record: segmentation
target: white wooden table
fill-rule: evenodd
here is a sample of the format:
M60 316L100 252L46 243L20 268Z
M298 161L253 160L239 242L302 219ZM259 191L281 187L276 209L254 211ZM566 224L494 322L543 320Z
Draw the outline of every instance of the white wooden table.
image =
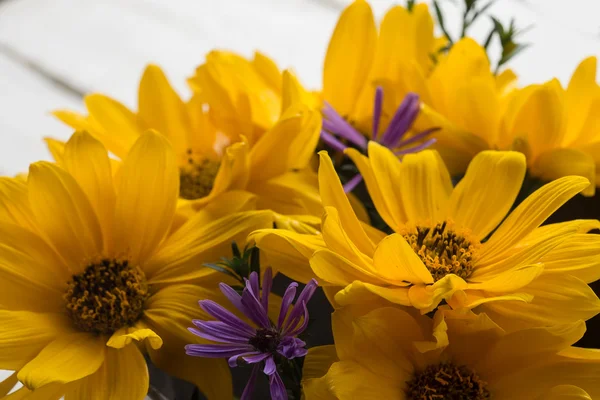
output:
M189 93L184 81L202 61L204 53L214 48L231 49L250 56L255 48L271 55L281 67L293 67L306 85L319 88L322 58L339 13L350 0L0 0L0 175L10 175L26 170L30 162L49 157L41 138L48 135L66 139L72 132L49 115L49 111L58 108L82 109L81 93L97 91L116 97L129 106L135 106L138 80L147 62L161 64L180 93ZM490 12L506 22L514 15L520 27L534 25L524 39L534 45L509 64L518 72L522 84L544 81L556 76L565 84L580 60L589 55L600 55L600 0L570 0L567 7L565 0L499 0ZM439 0L445 7L450 25L458 25L459 11L447 0ZM378 18L395 2L391 0L372 0ZM485 20L474 28L473 34L481 40L489 29L489 21Z

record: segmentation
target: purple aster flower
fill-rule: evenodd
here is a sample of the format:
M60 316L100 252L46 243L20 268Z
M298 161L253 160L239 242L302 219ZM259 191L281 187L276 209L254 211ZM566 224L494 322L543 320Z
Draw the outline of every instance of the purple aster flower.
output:
M426 137L440 128L434 128L421 132L410 138L403 139L417 118L420 110L420 104L419 95L410 92L403 100L382 135L378 136L382 111L383 91L382 87L377 87L374 102L372 137L373 140L393 150L397 156L420 151L435 143L435 139ZM368 144L367 138L357 130L333 109L330 105L326 103L323 112L324 117L321 137L324 142L335 150L342 152L348 147L338 137L351 143L366 152ZM362 176L358 173L343 186L347 193L353 190L362 180Z
M243 392L241 400L247 400L251 398L258 372L261 368L269 378L271 396L273 400L288 400L286 389L276 367L276 359L280 357L291 359L307 355L306 343L296 336L305 330L309 320L307 304L317 288L317 280L311 280L302 291L290 312L290 308L296 294L298 284L294 282L289 285L283 297L278 319L275 323L270 321L268 315L269 296L272 285L272 269L267 268L263 278L262 292L259 288L259 278L257 272L252 272L249 279L245 279L245 286L241 295L228 285L221 283L220 289L236 308L242 312L253 324L247 323L220 305L210 300L199 300L200 307L217 320L206 321L198 320L192 321L196 328L188 328L191 332L202 338L213 341L219 344L191 344L186 346L186 354L193 356L215 358L228 358L229 367L236 367L239 357L249 364L255 364L250 378Z

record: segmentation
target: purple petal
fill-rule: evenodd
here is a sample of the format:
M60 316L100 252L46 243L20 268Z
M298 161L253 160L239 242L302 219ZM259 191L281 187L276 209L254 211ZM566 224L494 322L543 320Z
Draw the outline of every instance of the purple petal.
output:
M269 356L265 361L265 365L263 371L265 374L270 376L277 372L276 365L276 364L273 357Z
M258 364L253 367L253 368L249 379L240 398L240 400L251 400L255 385L256 379L258 375L259 368Z
M248 339L240 336L226 334L220 333L214 334L216 333L209 333L193 328L187 328L190 332L199 337L209 340L217 342L226 343L238 343L242 344L244 343L248 343Z
M409 148L396 151L393 154L400 155L418 152L427 148L436 142L436 138L432 138L419 145Z
M270 375L269 379L270 387L271 400L288 400L286 389L281 379L281 378L277 372L273 373L275 374Z
M305 287L300 294L297 299L294 307L290 313L285 327L284 332L289 329L294 327L297 323L297 319L299 319L305 313L307 317L307 311L305 311L306 305L316 290L318 285L317 281L315 279L311 279L311 280Z
M357 174L347 182L343 185L345 194L346 193L350 193L363 179L362 175L358 174Z
M282 326L286 316L288 314L288 310L293 301L294 297L295 297L296 291L298 285L296 282L292 282L288 287L285 292L283 296L280 310L277 324L277 328L280 329Z
M323 111L325 118L323 121L323 129L342 137L362 148L366 148L367 139L335 111L333 107L326 102Z
M242 338L247 341L256 334L255 329L253 332L249 332L236 326L232 326L220 321L212 321L192 320L192 323L201 330L207 333L221 336L226 337L224 336L228 335L233 337Z
M246 330L249 334L253 334L255 331L252 327L231 312L215 302L211 300L201 300L199 303L201 308L205 311L210 315L219 320L233 326Z
M252 291L253 295L258 298L260 295L259 281L259 277L257 272L252 272L250 275L249 279L246 283L246 287L249 287Z
M263 278L262 290L261 297L261 302L264 309L268 311L269 297L272 287L273 277L272 270L269 266L265 271Z
M440 128L435 127L437 128L431 128L422 132L421 132L410 138L405 140L398 143L398 147L403 147L413 143L418 142L424 139L431 134L435 132L440 130Z
M409 93L404 99L398 108L382 137L381 143L390 148L396 147L397 143L409 129L411 127L418 115L420 107L419 96L414 93Z
M309 319L309 315L307 307L305 302L302 302L301 307L303 314L297 316L294 320L290 319L286 325L285 330L284 328L285 335L293 336L298 334L304 331L308 325ZM299 305L297 302L295 307ZM303 319L300 317L303 316Z
M247 286L242 293L242 303L245 308L245 312L246 316L259 326L266 328L270 328L270 323L267 312L263 307L260 301L254 295L251 290L250 291Z
M342 152L348 147L340 141L331 134L325 131L321 131L321 137L325 143L334 149L340 152Z
M372 134L373 140L376 140L377 138L379 127L381 117L382 107L383 95L383 91L382 87L378 86L375 93L374 107L373 118L373 130Z
M246 362L250 364L254 364L262 361L271 356L272 355L268 353L264 353L256 352L255 353L243 357L243 358Z
M185 346L186 354L194 356L209 358L226 358L238 355L242 355L254 351L253 347L250 345L232 345L210 344L190 344Z
M243 312L243 308L241 304L241 297L239 293L234 289L228 285L220 282L219 286L220 290L237 309Z
M297 357L301 357L307 354L307 350L305 349L306 343L300 339L288 336L281 341L278 347L277 352L283 356L288 359L292 359Z

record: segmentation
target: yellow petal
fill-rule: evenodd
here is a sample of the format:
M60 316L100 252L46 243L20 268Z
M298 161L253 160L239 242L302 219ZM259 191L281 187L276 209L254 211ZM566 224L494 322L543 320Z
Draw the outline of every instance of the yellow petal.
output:
M589 153L576 149L564 148L560 148L547 151L538 156L535 160L530 172L545 181L549 181L566 176L573 175L582 176L592 182L596 182L596 165L594 159ZM593 196L596 188L593 183L581 192L586 196Z
M329 388L333 391L335 395L339 400L361 399L402 399L405 394L404 390L405 382L410 379L410 375L396 376L393 380L373 373L359 364L353 361L342 361L333 364L326 376Z
M216 128L210 118L209 113L205 108L206 104L199 95L194 95L186 104L187 112L189 119L190 129L187 133L186 142L191 149L197 151L201 154L205 154L216 157L222 150L217 144L219 135Z
M4 309L56 312L64 311L64 301L62 297L66 288L67 281L71 278L69 271L55 253L41 238L30 231L15 225L0 222L0 236L2 240L0 247L0 302Z
M302 103L313 109L319 108L318 97L311 93L307 92L305 88L301 84L295 75L291 70L284 70L282 77L282 114L291 106L296 103Z
M363 304L377 301L379 297L385 299L395 304L406 306L412 306L411 300L409 297L409 289L406 287L387 287L359 281L355 281L341 290L335 295L335 302L340 306L346 306L352 304Z
M278 67L274 61L266 55L258 51L254 51L254 57L251 62L254 67L256 71L264 80L275 91L281 91L282 83L282 75Z
M104 361L104 342L101 337L85 333L73 333L66 335L62 335L49 344L31 361L24 366L18 373L18 378L27 387L33 390L51 383L68 383L85 377L97 371Z
M467 283L461 278L453 274L450 274L437 281L432 285L426 285L420 284L411 286L407 291L410 304L414 307L420 310L422 314L432 311L439 305L442 300L448 301L453 297L455 293L468 288Z
M140 82L138 97L139 106L138 116L146 129L153 129L166 136L171 143L177 154L181 154L185 152L188 147L187 138L187 133L191 128L190 122L185 104L171 86L162 70L157 65L148 65L145 70Z
M374 56L377 37L377 33L372 10L366 1L358 0L345 9L342 13L330 41L324 63L323 82L323 96L341 116L348 116L352 113L353 107L371 67L372 60Z
M245 243L245 239L250 232L272 226L273 220L273 213L266 211L251 211L230 215L207 224L205 215L200 214L191 219L168 238L161 248L144 267L145 271L150 283L184 282L195 277L201 278L209 270L201 264L217 262L222 257L229 254L231 244L234 240L241 245Z
M168 374L192 383L197 386L207 399L229 399L233 398L232 388L233 387L230 370L225 359L213 359L188 356L185 352L185 345L193 342L195 336L188 332L189 336L187 340L182 340L175 336L165 329L161 330L157 327L153 327L166 342L160 350L146 348L154 364ZM199 312L201 311L197 305L197 301L194 301L192 305ZM165 315L165 320L169 326L169 317ZM198 312L197 318L202 318ZM189 321L185 328L191 323Z
M478 290L494 293L509 293L523 288L540 276L544 269L543 265L538 264L534 265L518 266L502 272L492 277L481 275L471 279L479 283L469 283L469 289Z
M393 234L383 239L378 245L374 255L373 261L375 269L380 277L387 280L394 281L394 283L399 285L425 283L426 284L433 284L433 278L419 257L400 234Z
M563 142L564 128L564 114L563 101L561 96L559 82L552 82L538 86L529 96L516 116L513 128L513 132L518 133L525 133L532 148L534 157L548 149L559 145Z
M592 397L584 390L578 387L571 385L558 385L546 392L541 396L536 399L539 400L592 400Z
M586 234L577 234L563 240L559 245L555 247L540 260L544 265L544 271L548 274L568 274L577 277L585 282L590 283L600 279L600 237L596 235Z
M143 328L144 325L139 323L134 327L126 327L122 328L113 334L106 344L109 347L120 349L130 344L134 340L140 342L147 340L150 346L154 349L158 349L163 345L163 340L153 331L147 328Z
M106 96L98 94L93 94L85 97L85 103L91 118L101 129L93 129L89 131L98 137L104 143L108 150L120 158L123 159L143 131L142 127L138 123L136 115L120 103Z
M35 230L35 224L31 209L29 205L27 183L14 178L4 177L0 177L0 221L3 221L19 225L30 230Z
M127 255L130 263L136 265L145 260L157 250L158 245L167 234L173 220L179 189L178 171L174 153L166 139L157 133L150 131L140 137L131 150L124 162L120 171L117 187L117 198L115 210L114 243L116 254Z
M303 365L303 380L310 379L319 378L325 375L329 369L332 363L338 361L335 345L326 345L322 346L317 346L309 349Z
M71 321L64 314L46 314L23 311L12 311L0 310L0 369L17 370L31 360L47 345L61 335L71 331Z
M480 310L487 313L506 330L514 330L529 326L553 326L559 324L571 323L580 320L587 320L600 312L600 301L591 288L584 282L572 276L566 275L551 275L543 274L521 290L534 296L533 300L527 303L519 302L496 302L483 304Z
M459 226L469 228L476 237L480 240L484 239L504 218L512 206L520 190L526 169L526 161L523 154L515 152L506 152L486 151L478 154L470 164L465 175L461 180L452 193L450 203L449 216ZM494 181L494 185L488 184Z
M335 208L342 228L350 238L353 244L363 253L367 255L372 255L375 249L374 245L363 229L361 224L353 210L336 173L331 160L325 152L320 152L319 181L319 187L322 200L324 206L330 208Z
M351 284L353 281L372 282L382 283L382 281L357 265L346 259L340 255L328 250L317 250L310 259L310 265L314 273L316 274L321 285L345 286Z
M53 158L57 164L62 166L65 142L47 137L45 137L44 140Z
M82 264L102 253L103 247L102 233L98 219L87 197L82 189L71 175L61 168L47 162L38 162L30 165L28 182L29 196L29 201L38 226L60 254L69 264L69 268L75 271L84 266Z
M589 185L589 181L581 177L564 177L543 186L523 201L503 222L481 249L479 263L493 263L505 255L505 251L509 249L525 237L547 219L550 215L571 198Z
M265 263L271 266L277 271L281 272L297 282L307 283L312 279L316 277L309 265L309 259L316 250L325 248L325 243L320 235L305 235L285 230L277 229L267 229L253 232L248 241L255 241L257 246L262 250L261 258L264 253Z
M73 384L73 387L69 389L65 395L65 400L118 400L122 399L143 400L148 392L149 381L148 372L145 359L137 347L132 344L120 349L105 348L105 361L95 373Z
M65 391L65 385L59 384L50 384L32 391L25 387L22 387L9 395L2 399L9 400L56 400L61 399Z
M75 130L94 130L94 126L91 120L91 118L78 113L67 110L57 110L52 112L52 116L53 115L62 122L69 126Z
M577 139L577 136L582 133L583 128L593 100L598 95L598 85L596 81L597 61L596 57L589 57L581 62L573 74L567 88L566 93L565 105L568 115L568 123L567 130L565 134L565 142L570 142Z
M85 132L76 132L65 145L63 160L64 167L75 179L87 197L95 212L100 223L103 234L105 246L110 248L111 230L113 222L115 199L115 195L110 162L106 149L101 143Z

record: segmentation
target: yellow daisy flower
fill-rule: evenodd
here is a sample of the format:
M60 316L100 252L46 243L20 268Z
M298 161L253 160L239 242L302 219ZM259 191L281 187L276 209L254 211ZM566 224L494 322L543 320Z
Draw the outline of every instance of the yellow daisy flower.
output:
M333 315L334 346L317 347L309 350L304 367L304 393L307 400L384 399L399 399L412 400L431 399L508 400L591 399L600 396L600 351L571 347L585 332L584 321L548 328L531 328L509 334L495 324L484 314L462 313L455 311L438 311L434 319L413 316L404 310L387 307L367 312L347 309L337 310Z
M55 115L70 126L78 130L86 130L103 143L116 156L123 159L137 139L146 129L154 129L168 138L176 153L180 179L179 205L188 205L197 210L211 203L231 204L237 202L238 209L248 202L248 195L240 192L254 193L257 209L270 209L285 214L320 214L320 209L315 177L299 170L306 169L319 136L321 121L319 113L302 104L296 94L299 86L295 78L286 71L279 82L282 92L290 99L278 116L258 140L248 140L239 134L234 137L225 135L227 131L215 125L205 102L201 96L196 96L186 103L176 93L161 70L156 66L151 65L145 71L140 83L137 114L115 100L100 94L93 94L85 97L85 102L89 115L84 116L68 111L56 111ZM49 145L56 158L60 158L60 143L50 140Z
M471 39L464 39L454 45L447 57L441 60L430 77L415 85L423 89L414 88L422 97L426 105L421 122L423 127L434 125L446 128L437 136L438 142L437 148L453 173L463 173L469 162L478 152L488 149L513 150L523 152L527 158L528 171L533 176L545 181L549 181L568 175L579 175L587 178L594 183L582 192L586 195L593 195L596 187L600 182L596 176L596 166L600 160L600 123L598 119L600 108L600 87L596 82L596 58L592 57L585 60L579 65L566 89L555 79L540 85L531 85L519 90L513 90L515 77L510 70L498 76L493 76L485 50Z
M227 256L232 240L244 241L247 234L257 228L271 226L273 218L269 211L252 211L219 217L219 208L206 207L171 234L179 188L177 159L168 141L155 132L142 133L129 150L116 174L112 171L107 151L101 143L88 134L78 132L65 145L62 166L42 161L31 165L27 182L8 178L0 180L0 369L14 370L24 386L9 398L78 399L143 399L148 388L148 373L143 354L147 353L155 364L171 374L194 383L210 398L231 398L231 377L225 361L186 357L183 345L193 342L195 336L187 331L191 318L198 318L197 300L205 298L223 299L216 286L222 275L200 265ZM14 383L14 376L3 384L9 391Z
M304 235L273 230L260 231L252 235L273 266L294 279L304 281L315 276L339 306L366 302L375 295L397 304L414 307L426 314L445 301L456 308L467 307L479 312L484 311L505 329L511 330L526 326L545 326L588 319L600 312L600 301L587 284L600 278L600 237L584 233L600 226L597 220L583 220L540 226L558 207L590 184L585 178L572 176L559 179L542 187L510 212L525 174L526 166L523 153L486 151L475 156L459 185L453 187L447 170L437 153L430 150L405 156L401 162L390 150L371 141L368 158L351 149L348 154L358 166L377 210L390 229L389 234L361 224L352 211L329 157L321 152L320 191L325 209L320 235Z

